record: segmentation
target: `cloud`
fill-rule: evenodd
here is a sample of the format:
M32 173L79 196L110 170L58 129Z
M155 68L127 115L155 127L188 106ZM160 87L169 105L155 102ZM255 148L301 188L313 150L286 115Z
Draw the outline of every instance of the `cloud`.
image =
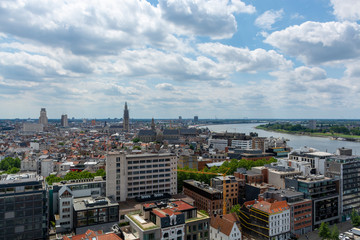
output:
M356 0L331 0L331 5L333 6L334 10L333 12L336 17L341 20L347 20L356 21L360 20L360 1Z
M166 83L160 83L162 84L157 84L155 87L158 89L167 91L171 91L175 89L174 88L172 84Z
M265 40L265 42L279 49L286 54L297 57L308 64L320 64L328 62L358 58L360 51L360 25L356 23L346 22L327 22L323 23L315 22L306 22L302 24L289 27L283 30L271 33Z
M269 30L272 29L272 25L276 22L282 19L284 13L283 9L277 11L271 10L269 10L260 15L255 21L255 25L261 28Z
M220 62L218 63L226 66L234 71L243 72L247 72L254 73L258 71L273 69L283 69L288 68L292 66L292 62L286 59L281 55L272 50L267 51L263 49L250 50L246 48L239 48L231 46L218 43L205 43L201 44L198 44L198 49L203 53L215 58Z
M24 39L29 39L50 46L60 47L68 50L77 55L112 55L117 53L123 49L130 47L143 47L148 44L152 44L160 48L175 47L180 40L173 37L166 23L161 19L160 10L145 1L139 1L125 0L120 3L114 0L104 1L97 0L81 1L56 1L50 2L43 0L32 1L28 0L20 1L21 0L12 1L3 0L0 5L0 31L7 34Z
M179 28L181 34L185 34L205 36L209 36L214 39L230 38L237 31L237 25L234 13L246 13L251 14L255 12L255 7L246 4L239 0L234 0L230 1L226 0L213 0L209 1L203 0L183 0L179 1L173 0L160 0L159 4L163 18L172 23Z

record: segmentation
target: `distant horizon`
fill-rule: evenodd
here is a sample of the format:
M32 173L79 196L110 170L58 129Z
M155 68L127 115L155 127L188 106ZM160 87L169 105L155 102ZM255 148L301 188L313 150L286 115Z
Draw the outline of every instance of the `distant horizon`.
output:
M278 120L301 121L312 120L321 120L346 121L360 121L360 119L354 119L340 118L336 119L326 118L292 118L294 119L288 118L222 118L213 118L200 118L199 116L199 121L250 121L255 120L264 121L269 120L273 121ZM68 121L77 120L97 120L101 121L112 120L120 120L123 118L73 118L68 116ZM9 120L25 120L38 121L38 118L13 118L11 119L0 119L0 121ZM146 121L150 121L153 119L151 118L131 118L130 116L130 120L134 120L139 121L143 120ZM155 121L164 120L174 120L179 121L179 119L177 118L154 118ZM61 120L61 118L48 118L49 121L56 121ZM193 122L193 118L183 118L180 120L184 121L188 121L192 120ZM236 124L238 123L233 123Z

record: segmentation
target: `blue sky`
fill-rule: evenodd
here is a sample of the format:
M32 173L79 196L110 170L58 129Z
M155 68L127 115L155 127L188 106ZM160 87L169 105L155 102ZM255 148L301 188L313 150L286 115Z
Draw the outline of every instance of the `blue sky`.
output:
M162 0L158 1L116 0L61 1L29 0L2 0L0 4L0 118L37 118L42 107L46 107L49 118L58 118L65 113L70 117L81 118L121 118L125 100L128 101L131 118L191 118L195 115L206 118L360 118L360 0L303 0L299 1L277 0L256 1L252 0Z

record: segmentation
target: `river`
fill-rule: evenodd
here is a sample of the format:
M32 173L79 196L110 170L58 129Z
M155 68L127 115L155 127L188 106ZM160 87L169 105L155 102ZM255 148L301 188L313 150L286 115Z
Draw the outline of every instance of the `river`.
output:
M276 132L267 131L260 129L255 129L256 126L261 125L258 123L249 123L244 124L231 124L215 125L211 125L203 126L215 132L229 132L246 133L247 135L251 132L257 132L260 137L283 137L289 140L287 144L294 149L299 149L305 146L314 148L320 151L323 151L331 153L335 153L337 149L342 147L349 148L353 149L353 155L357 155L360 154L360 142L356 142L335 140L331 140L330 138L320 137L316 137L300 135L295 135Z

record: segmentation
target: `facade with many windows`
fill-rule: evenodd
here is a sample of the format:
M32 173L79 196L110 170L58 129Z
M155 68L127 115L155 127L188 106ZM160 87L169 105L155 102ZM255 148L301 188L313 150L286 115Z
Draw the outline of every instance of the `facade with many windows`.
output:
M328 158L325 165L326 169L326 176L339 180L339 189L340 197L341 205L340 203L341 211L341 220L344 221L349 220L352 210L360 208L360 156L336 156Z
M9 175L4 179L0 180L0 239L47 239L48 233L48 198L46 189L42 178L34 173L25 173L27 174Z
M126 201L126 199L134 198L143 195L147 195L157 193L162 193L177 194L177 173L175 170L177 167L177 158L174 154L168 153L164 153L154 154L150 153L144 154L126 154L123 152L111 152L107 154L106 173L107 178L106 187L106 193L108 197L112 197L117 201Z

